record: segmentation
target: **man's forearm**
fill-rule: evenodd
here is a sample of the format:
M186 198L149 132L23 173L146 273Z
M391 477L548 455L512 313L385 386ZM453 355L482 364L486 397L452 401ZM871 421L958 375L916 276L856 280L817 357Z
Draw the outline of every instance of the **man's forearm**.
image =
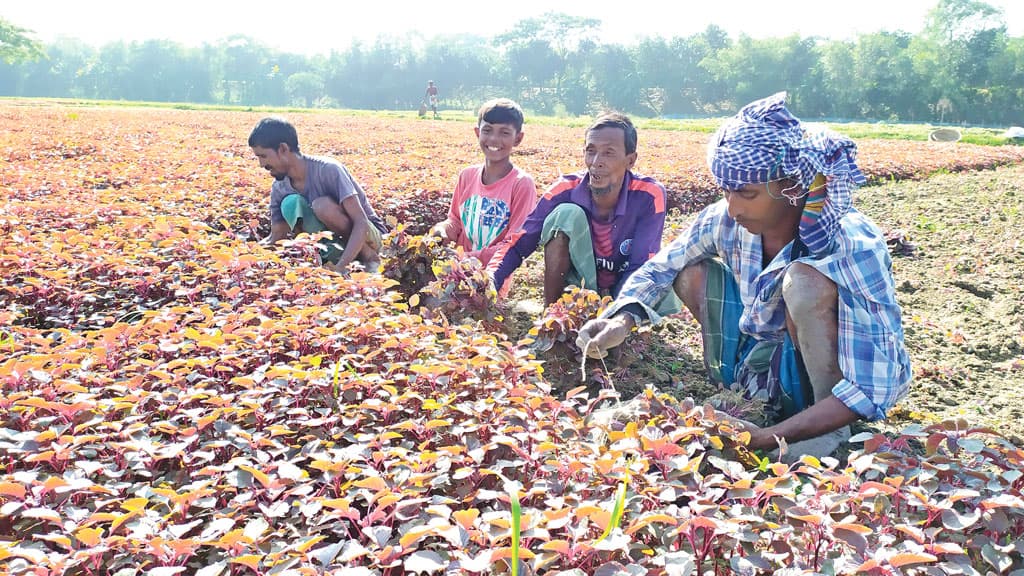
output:
M270 233L267 237L263 239L263 242L268 245L272 245L286 238L290 235L291 231L290 227L284 221L271 225Z
M831 432L858 420L860 416L851 410L834 396L828 397L776 425L751 431L750 449L774 449L777 444L775 437L780 437L790 443L815 437Z
M341 256L336 266L340 270L345 270L358 256L364 245L368 230L367 225L354 224L351 236L347 241Z

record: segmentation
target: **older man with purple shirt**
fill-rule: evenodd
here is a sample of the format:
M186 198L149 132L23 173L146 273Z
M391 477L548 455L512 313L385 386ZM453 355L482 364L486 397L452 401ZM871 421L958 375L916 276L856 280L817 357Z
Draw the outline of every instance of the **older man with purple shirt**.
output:
M584 155L586 171L562 176L543 196L521 229L512 234L498 249L491 261L489 271L500 294L507 293L507 279L540 244L544 246L544 298L546 306L557 301L568 285L580 285L603 294L616 295L627 278L660 249L665 217L666 195L664 187L653 179L635 174L631 170L636 161L636 130L629 118L619 113L608 113L598 118L586 131Z

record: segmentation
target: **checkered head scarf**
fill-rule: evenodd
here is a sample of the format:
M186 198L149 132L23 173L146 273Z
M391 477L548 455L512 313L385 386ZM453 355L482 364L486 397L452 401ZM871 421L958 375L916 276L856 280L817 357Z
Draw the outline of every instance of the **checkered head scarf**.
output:
M747 184L765 183L785 178L794 179L799 186L783 193L795 206L801 196L807 195L798 235L813 256L828 252L839 226L839 221L851 209L853 189L867 181L856 164L856 144L847 137L823 127L808 129L785 108L786 92L781 92L748 104L720 127L709 142L707 152L708 165L719 186L727 190L736 190Z

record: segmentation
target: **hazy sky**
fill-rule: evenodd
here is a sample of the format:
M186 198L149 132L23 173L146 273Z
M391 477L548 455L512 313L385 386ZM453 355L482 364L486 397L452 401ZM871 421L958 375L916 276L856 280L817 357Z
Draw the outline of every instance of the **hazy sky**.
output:
M244 33L278 49L309 54L347 48L354 37L371 41L380 34L405 35L416 30L426 37L451 33L472 33L484 36L501 34L516 21L554 9L568 14L596 18L604 22L600 37L607 43L631 43L639 36L686 36L700 31L712 23L723 27L734 39L741 32L757 38L786 36L793 33L843 39L878 30L920 32L928 12L939 0L855 0L844 4L819 0L779 0L772 2L729 0L624 0L619 2L566 0L474 0L400 2L385 0L346 0L293 2L278 0L223 1L219 0L177 0L156 3L145 0L5 0L0 10L0 16L33 32L38 40L51 41L60 36L72 36L97 46L115 40L171 39L190 46L215 41L235 33ZM988 0L988 4L1002 9L1011 36L1024 35L1024 0Z

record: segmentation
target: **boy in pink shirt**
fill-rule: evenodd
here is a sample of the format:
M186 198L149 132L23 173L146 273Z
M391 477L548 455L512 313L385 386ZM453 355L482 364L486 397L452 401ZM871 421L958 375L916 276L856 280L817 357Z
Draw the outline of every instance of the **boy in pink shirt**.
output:
M434 226L433 233L463 249L467 255L475 257L486 266L498 246L510 233L519 229L533 209L537 200L536 188L531 175L514 166L510 159L513 148L519 145L524 135L522 129L524 118L522 109L513 101L503 97L485 102L479 110L478 123L474 130L484 155L484 163L465 168L460 172L451 203L448 219Z

